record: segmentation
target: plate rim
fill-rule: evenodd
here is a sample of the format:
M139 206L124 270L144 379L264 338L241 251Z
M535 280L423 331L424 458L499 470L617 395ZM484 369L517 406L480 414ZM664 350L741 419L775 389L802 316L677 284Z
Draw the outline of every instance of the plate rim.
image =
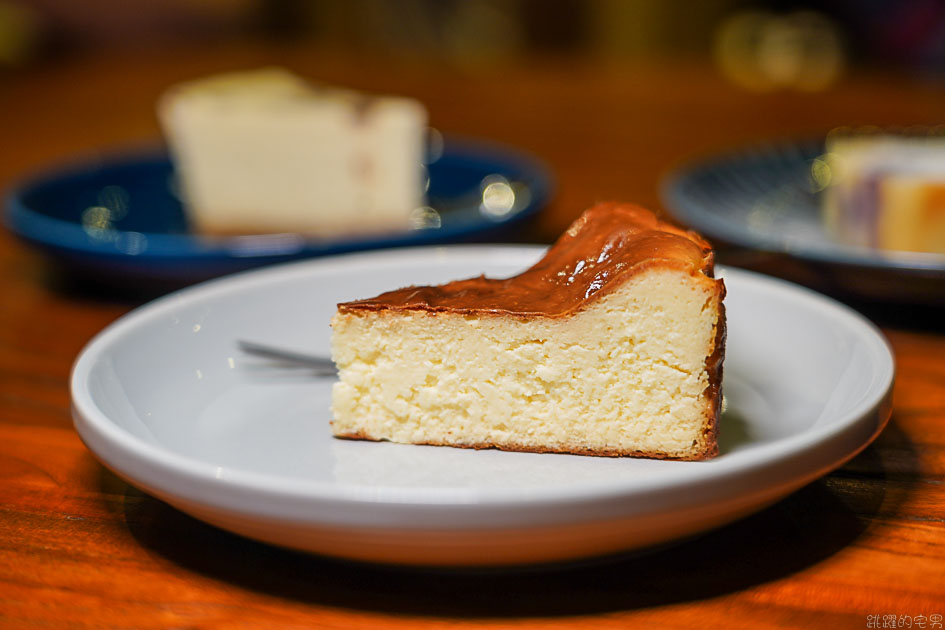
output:
M224 479L217 477L213 463L184 455L141 439L124 430L98 409L85 387L93 364L113 342L134 331L138 324L175 308L183 300L211 299L214 295L244 291L275 278L290 279L311 273L311 267L343 267L350 270L352 263L370 266L392 257L401 262L420 257L453 253L479 257L488 254L510 255L519 262L540 256L543 246L498 245L447 246L425 247L359 253L302 261L234 274L171 293L129 312L102 330L85 346L73 365L69 382L76 431L99 461L140 486L151 487L122 468L130 460L137 459L167 477L179 477L202 487L208 485L221 491L215 507L239 512L247 494L269 498L285 518L322 521L317 510L304 509L319 505L343 505L356 510L421 506L442 516L441 526L461 527L469 524L461 514L484 508L499 510L545 508L566 503L596 504L631 497L655 496L675 488L710 485L741 476L757 468L797 465L796 458L832 441L849 441L852 433L868 432L867 438L857 438L854 447L833 455L816 470L807 470L802 479L805 483L842 464L868 445L888 422L895 365L892 349L880 330L855 311L813 291L785 281L734 268L720 268L723 277L737 277L770 290L785 291L855 325L888 361L877 374L881 381L878 390L839 420L824 427L810 427L802 432L746 452L736 452L709 462L676 462L685 465L653 482L581 483L562 488L507 488L503 489L386 487L381 493L376 486L337 485L330 482L289 478L273 474L229 469ZM696 476L697 467L714 466L707 477ZM118 452L99 453L103 441ZM158 495L162 488L149 488ZM801 477L786 480L793 484Z

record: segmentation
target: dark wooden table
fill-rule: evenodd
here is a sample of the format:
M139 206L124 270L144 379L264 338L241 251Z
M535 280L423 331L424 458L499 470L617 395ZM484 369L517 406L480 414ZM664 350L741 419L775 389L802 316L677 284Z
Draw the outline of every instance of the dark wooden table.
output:
M892 420L878 440L851 462L765 511L686 543L647 555L540 571L479 573L431 572L358 565L285 551L234 536L201 523L140 492L112 475L85 449L71 426L68 378L71 363L91 336L143 299L75 283L4 231L0 235L0 627L178 628L189 627L623 627L736 628L801 627L858 628L891 622L929 628L945 613L945 325L941 310L886 304L855 304L880 325L895 349L898 371ZM549 243L581 210L596 200L620 198L659 208L659 177L687 158L767 139L817 135L837 125L942 123L945 90L909 77L853 74L827 93L751 94L730 86L702 62L612 65L576 60L528 59L500 66L459 68L408 60L356 58L313 49L242 46L79 57L0 77L0 185L78 153L153 142L159 137L152 104L165 85L213 71L278 63L326 81L417 96L429 106L433 124L444 131L503 141L539 155L556 171L557 197L535 224L515 238ZM722 250L721 262L752 261L736 250ZM769 259L767 271L789 270Z

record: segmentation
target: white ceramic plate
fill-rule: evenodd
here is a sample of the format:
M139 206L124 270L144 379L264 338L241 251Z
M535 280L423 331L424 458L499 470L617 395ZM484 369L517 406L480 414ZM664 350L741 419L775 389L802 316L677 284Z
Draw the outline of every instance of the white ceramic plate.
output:
M724 385L728 408L722 419L722 454L709 462L682 462L485 451L336 440L329 433L331 379L316 379L307 371L282 368L238 354L234 342L242 338L326 356L329 352L329 320L337 302L408 284L438 282L476 274L511 275L540 257L541 248L477 246L386 251L299 263L229 277L169 295L122 318L95 338L76 361L71 383L76 429L93 453L119 476L181 510L227 530L286 547L370 561L447 565L508 564L562 560L647 546L700 532L759 509L845 462L868 444L888 419L894 368L890 349L875 328L851 310L806 289L736 269L725 269L729 333Z

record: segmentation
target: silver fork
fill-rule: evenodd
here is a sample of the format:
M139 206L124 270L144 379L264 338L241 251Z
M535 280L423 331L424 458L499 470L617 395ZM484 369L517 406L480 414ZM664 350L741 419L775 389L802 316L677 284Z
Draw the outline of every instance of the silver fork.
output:
M302 367L313 368L319 375L332 376L336 375L337 371L335 364L330 358L302 353L243 340L237 340L237 346L244 353L274 360Z

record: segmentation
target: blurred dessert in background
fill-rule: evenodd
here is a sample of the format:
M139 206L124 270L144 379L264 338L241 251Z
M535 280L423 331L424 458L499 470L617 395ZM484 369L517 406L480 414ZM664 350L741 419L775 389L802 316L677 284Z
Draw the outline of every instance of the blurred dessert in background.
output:
M830 233L841 242L851 245L901 251L945 253L945 135L931 134L859 133L842 131L832 133L827 142L825 159L819 165L826 173L815 173L815 179L826 180L823 198L823 218Z
M374 96L347 89L312 84L282 68L265 69L217 75L174 86L162 96L157 110L177 173L180 195L193 231L210 234L236 234L290 232L328 238L407 230L412 210L423 205L424 161L427 117L424 107L412 98Z

